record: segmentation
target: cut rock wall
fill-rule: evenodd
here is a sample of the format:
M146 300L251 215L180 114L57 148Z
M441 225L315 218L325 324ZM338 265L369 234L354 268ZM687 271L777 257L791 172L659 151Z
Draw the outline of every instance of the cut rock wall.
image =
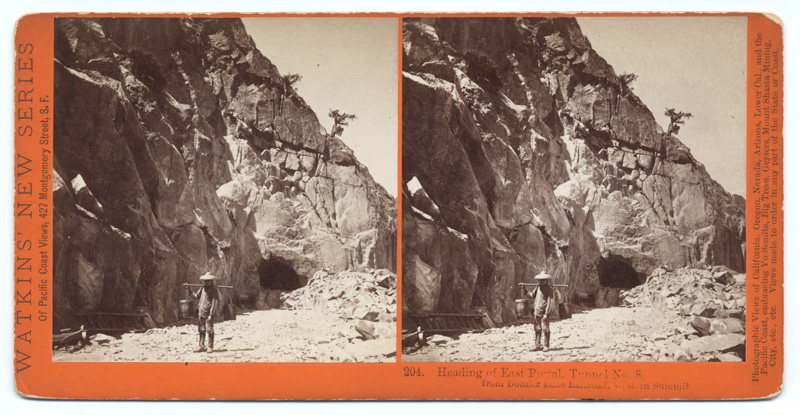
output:
M533 276L544 270L555 277L555 284L568 284L559 301L592 298L595 305L606 306L618 302L619 284L602 284L598 269L600 258L617 260L632 268L641 282L660 265L672 267L723 265L738 271L744 270L744 199L726 192L675 136L666 136L648 109L591 46L574 18L422 18L403 21L403 308L412 313L451 312L484 309L496 323L513 321L517 282L532 282Z
M396 269L396 203L339 138L329 136L310 108L283 79L275 66L258 50L239 19L58 19L55 24L55 116L54 226L55 328L74 326L76 313L148 311L157 323L169 323L178 319L178 302L184 295L183 283L194 283L206 270L219 277L218 284L234 286L233 301L253 304L278 276L258 274L262 261L286 263L297 275L300 285L324 267L332 272L370 268Z

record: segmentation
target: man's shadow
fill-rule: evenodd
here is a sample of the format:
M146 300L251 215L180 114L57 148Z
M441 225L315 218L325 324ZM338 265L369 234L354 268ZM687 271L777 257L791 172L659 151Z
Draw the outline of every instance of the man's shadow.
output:
M564 348L562 347L552 347L548 350L553 351L567 351L571 350L588 349L592 347L588 346L577 346L575 347Z
M236 352L247 351L251 351L255 350L254 348L250 348L232 349L227 349L221 348L223 349L213 349L215 350L211 353L222 352Z

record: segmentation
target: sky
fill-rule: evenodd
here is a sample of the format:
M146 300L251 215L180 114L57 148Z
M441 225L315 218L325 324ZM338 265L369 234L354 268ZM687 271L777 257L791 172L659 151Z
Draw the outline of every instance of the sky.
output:
M683 125L677 137L688 146L696 159L705 165L709 174L729 192L745 196L746 178L746 17L577 17L578 21L584 35L588 37L593 47L614 69L616 73L635 73L639 78L632 83L633 90L651 110L657 122L666 130L669 121L664 112L666 108L692 113L693 117Z
M330 133L333 122L327 115L331 108L358 116L344 131L341 138L354 152L358 160L368 168L373 178L393 196L397 196L398 86L398 19L384 18L284 18L246 18L242 19L257 48L277 67L281 74L296 73L303 77L296 86L299 93L315 112L324 128Z

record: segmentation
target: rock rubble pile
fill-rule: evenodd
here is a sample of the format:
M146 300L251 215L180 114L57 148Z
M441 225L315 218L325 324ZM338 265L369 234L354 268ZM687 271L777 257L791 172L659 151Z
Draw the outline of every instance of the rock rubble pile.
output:
M366 340L381 338L392 338L396 336L397 290L397 278L395 273L382 269L365 272L352 272L346 271L333 274L325 270L317 271L306 286L282 295L283 308L291 310L322 310L326 315L337 316L344 320L353 321L353 330L348 334L357 335Z
M646 283L621 293L623 306L632 307L648 307L665 308L689 319L686 327L675 327L674 332L668 335L671 344L661 348L662 354L677 361L742 361L745 357L746 297L745 274L736 274L721 265L703 270L685 268L672 271L662 267L658 269L647 279Z
M663 306L676 311L683 316L694 316L722 318L730 317L744 319L746 299L745 274L735 274L730 270L722 266L718 266L704 270L684 268L672 271L662 267L655 270L647 279L646 283L629 290L620 292L623 306Z

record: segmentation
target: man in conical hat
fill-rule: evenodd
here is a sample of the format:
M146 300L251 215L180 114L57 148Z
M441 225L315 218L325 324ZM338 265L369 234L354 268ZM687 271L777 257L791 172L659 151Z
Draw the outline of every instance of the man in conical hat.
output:
M220 295L218 290L214 283L216 277L207 272L199 278L205 284L196 292L192 292L187 284L187 289L192 297L200 300L198 306L198 318L199 346L196 352L201 352L205 350L209 353L213 352L214 334L214 328L213 317L217 310L220 303ZM208 349L205 348L205 342L206 332L208 335Z
M554 302L554 293L553 288L550 283L552 277L544 272L540 272L534 279L538 284L529 295L533 299L533 304L532 311L534 319L535 341L534 351L542 350L546 352L549 351L550 337L550 331L548 315L552 310ZM544 347L542 347L542 333L544 333Z

